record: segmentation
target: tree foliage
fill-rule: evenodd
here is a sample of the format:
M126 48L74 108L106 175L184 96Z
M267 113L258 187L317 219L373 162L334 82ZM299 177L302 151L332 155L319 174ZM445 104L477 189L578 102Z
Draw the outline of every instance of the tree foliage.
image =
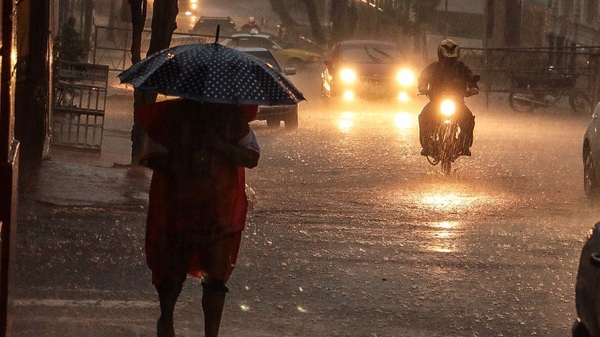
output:
M372 14L374 9L370 6L366 6L357 0L330 0L329 18L319 18L318 4L322 5L323 1L311 0L270 0L272 10L277 14L284 25L290 27L299 25L290 14L290 10L298 8L298 3L303 3L313 31L313 35L318 42L325 42L325 37L320 22L324 19L330 20L331 25L330 38L333 42L354 37L369 31L377 33L385 30L393 35L399 33L410 36L422 37L431 26L435 17L435 12L442 0L398 0L394 2L385 2L381 12L374 13L381 18L374 21L367 20L369 27L358 27L361 21L358 16ZM371 27L375 21L381 27ZM363 10L357 12L357 7Z

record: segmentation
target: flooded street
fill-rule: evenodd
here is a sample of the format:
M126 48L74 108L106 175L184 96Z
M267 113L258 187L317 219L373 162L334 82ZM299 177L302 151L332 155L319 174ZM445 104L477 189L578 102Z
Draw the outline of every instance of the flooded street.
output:
M252 124L263 150L258 167L247 172L247 182L256 194L256 203L250 213L238 263L232 277L221 330L223 336L411 336L568 336L575 315L574 285L580 251L588 230L598 219L597 205L590 205L583 192L581 150L582 136L590 117L572 115L566 110L518 114L509 110L505 96L490 97L490 108L485 108L485 94L466 100L476 116L473 156L458 158L449 177L419 154L417 115L425 102L421 97L407 109L379 104L342 109L333 102L323 102L318 94L318 72L307 70L292 78L309 100L300 104L298 130L272 129L262 122ZM127 164L128 110L132 102L121 96L108 103L106 137L113 137L118 150L108 147L92 166L76 166L65 172L76 178L81 190L96 191L97 203L85 192L69 201L43 188L21 205L17 288L15 292L15 336L153 336L159 307L143 255L145 211L149 173L135 177L127 176L127 168L106 166L106 162ZM199 281L188 279L176 311L177 336L196 336L202 328ZM45 164L57 190L67 178L56 171L70 158L61 153ZM61 323L42 333L38 330L54 321Z

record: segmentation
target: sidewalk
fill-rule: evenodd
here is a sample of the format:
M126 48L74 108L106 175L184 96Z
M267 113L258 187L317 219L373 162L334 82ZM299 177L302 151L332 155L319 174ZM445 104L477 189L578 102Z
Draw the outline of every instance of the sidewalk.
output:
M131 148L130 135L133 122L133 91L132 89L118 83L116 76L117 72L111 72L109 75L109 84L107 93L101 152L93 152L64 148L51 147L49 155L49 159L53 161L76 163L95 166L109 167L127 165L130 163Z
M108 89L106 104L102 147L100 152L92 152L75 149L51 147L48 158L43 162L38 179L35 183L32 191L25 191L23 196L32 198L37 201L55 205L65 205L81 206L99 204L138 204L147 201L148 188L151 170L140 167L132 167L130 163L131 149L130 132L132 124L133 91L115 82Z

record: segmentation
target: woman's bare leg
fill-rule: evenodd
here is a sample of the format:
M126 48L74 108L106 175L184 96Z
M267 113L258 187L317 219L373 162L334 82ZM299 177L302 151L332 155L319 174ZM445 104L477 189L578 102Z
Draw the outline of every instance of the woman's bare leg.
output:
M159 298L161 315L160 316L157 323L157 337L175 337L174 328L174 311L177 300L181 292L183 285L183 281L179 282L167 283L156 286Z
M228 289L222 281L202 281L203 290L202 301L202 306L204 314L205 328L205 337L217 337L218 335L220 325L225 301L225 297Z

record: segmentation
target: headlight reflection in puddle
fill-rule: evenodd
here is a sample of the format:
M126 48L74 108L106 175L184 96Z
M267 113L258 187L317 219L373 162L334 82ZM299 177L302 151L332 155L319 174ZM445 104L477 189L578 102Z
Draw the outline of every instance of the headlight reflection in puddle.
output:
M487 211L498 203L498 196L488 194L463 188L457 188L453 186L443 186L443 184L438 184L428 191L413 191L408 193L396 191L394 195L394 203L400 212L406 212L408 216L416 218L419 235L423 237L421 249L428 252L447 254L464 253L467 248L463 235L470 215ZM425 219L440 219L437 221L429 221Z
M337 120L337 124L338 128L342 133L346 133L350 132L354 125L354 120L356 116L357 115L353 112L348 111L344 111Z
M420 202L425 208L430 208L434 210L442 210L453 211L466 210L475 204L483 202L484 196L467 196L454 193L438 193L434 194L422 194Z
M394 115L394 123L397 128L402 131L406 130L411 129L415 126L414 125L412 117L409 113L405 112L399 112Z
M430 251L444 253L449 253L456 252L459 245L457 241L455 241L459 239L457 232L458 227L460 227L459 222L453 221L441 221L433 224L432 238L429 241L429 245L426 246L426 249Z
M404 133L415 128L416 123L413 116L407 112L397 112L397 113L386 115L381 113L379 120L370 120L370 123L385 123L393 126L399 131ZM345 111L340 113L335 122L339 130L343 133L349 133L356 126L357 113L352 111ZM379 115L371 112L365 112L365 114L371 117Z

